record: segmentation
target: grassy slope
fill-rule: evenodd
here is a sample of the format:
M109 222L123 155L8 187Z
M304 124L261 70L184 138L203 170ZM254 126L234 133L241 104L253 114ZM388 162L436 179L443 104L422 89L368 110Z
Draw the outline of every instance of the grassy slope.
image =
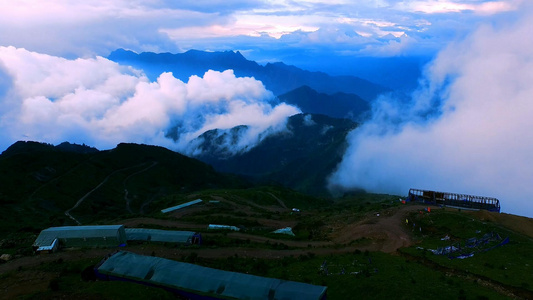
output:
M531 254L533 250L533 237L514 231L500 223L487 220L486 216L493 216L493 219L497 219L501 216L497 213L481 212L467 212L443 210L438 210L428 214L419 214L411 216L411 221L417 224L417 228L422 227L422 231L413 230L419 240L418 248L408 248L401 251L407 255L420 259L425 262L447 268L465 276L473 275L486 279L491 282L500 283L509 288L517 290L519 296L522 290L529 291L523 293L526 295L532 295L533 287L533 258ZM475 253L473 257L466 259L450 259L446 256L440 255L434 255L422 249L434 249L451 245L463 245L469 238L480 237L489 232L495 232L503 238L509 237L510 243L485 252L479 251ZM529 227L530 219L515 216L514 218L507 217L510 223L522 222L523 227ZM481 246L480 250L489 248L491 245ZM451 240L440 240L447 235ZM477 251L473 249L468 251Z
M93 223L98 220L131 214L126 208L125 192L127 188L132 212L137 213L147 213L159 209L158 202L164 195L184 193L208 188L244 186L244 183L235 177L218 173L206 164L160 147L129 144L121 144L113 150L84 154L60 151L50 145L27 143L15 147L0 156L0 180L3 184L0 190L0 204L3 210L4 221L0 223L0 237L9 232L39 232L43 227L75 224L63 214L81 198L88 195L82 204L71 213L83 223Z
M0 238L2 252L20 257L1 266L8 270L0 275L3 289L20 284L20 295L33 299L47 299L64 297L94 299L159 298L166 299L173 295L158 289L120 282L80 281L81 273L111 251L101 249L59 253L44 257L39 263L10 268L27 258L33 259L30 247L39 229L68 222L62 213L81 195L85 194L109 176L107 183L74 212L88 223L120 223L125 219L139 217L148 218L144 227L174 229L172 222L209 223L215 220L234 225L265 228L244 233L254 238L242 238L227 232L208 232L201 228L206 244L200 248L149 244L130 245L128 249L217 268L328 286L328 298L397 299L501 299L515 296L529 299L533 293L533 271L531 219L485 212L476 213L446 209L433 209L430 214L412 214L408 225L398 224L411 232L416 244L393 254L353 250L343 251L344 247L365 246L378 241L372 239L347 245L314 246L316 242L327 240L333 224L358 222L370 214L398 206L397 196L360 194L332 201L306 196L287 189L273 187L235 188L212 188L235 185L234 178L219 175L203 164L183 158L160 148L121 145L117 149L96 154L58 154L48 148L44 159L40 160L33 154L16 153L16 161L0 158L2 179L13 185L2 189L2 208L7 211L1 225L4 230L14 230ZM456 243L489 232L496 232L501 236L510 238L510 244L460 260L452 260L420 249L434 249L452 243L440 239L447 235ZM206 201L224 199L232 205L211 206L207 204L177 218L161 214L158 209L192 200L199 197ZM296 222L295 237L277 237L269 233L272 228L261 224L261 220L280 222ZM282 255L280 259L237 255L247 251L270 251ZM132 194L134 215L125 210L123 194L124 186ZM328 264L329 276L320 269L325 260ZM301 208L302 214L290 214L291 207ZM10 174L6 166L20 169ZM423 230L412 230L412 222ZM144 203L145 214L138 212Z

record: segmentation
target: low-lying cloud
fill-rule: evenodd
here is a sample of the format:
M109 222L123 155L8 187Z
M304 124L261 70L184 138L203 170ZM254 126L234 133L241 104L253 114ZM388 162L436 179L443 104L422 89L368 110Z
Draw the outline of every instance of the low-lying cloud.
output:
M0 149L4 149L16 140L34 140L56 144L64 141L83 143L103 149L111 148L121 142L134 142L160 145L189 154L194 150L192 141L206 131L212 129L226 129L241 125L248 125L240 142L233 145L233 152L242 151L263 139L266 133L273 133L284 129L287 117L300 112L298 108L284 104L272 105L273 95L258 81L252 78L237 78L230 69L224 72L208 71L202 77L192 76L186 84L167 73L161 74L155 82L151 82L141 71L117 64L102 57L70 60L11 47L0 47ZM167 134L172 127L174 133L172 138Z
M383 99L375 104L373 119L350 134L349 139L350 146L337 170L330 178L331 187L347 189L363 188L367 191L405 195L410 188L432 189L439 191L465 193L499 198L502 204L502 211L520 215L533 216L533 203L530 199L533 194L533 73L533 37L529 32L533 26L531 10L517 21L498 29L484 25L463 41L452 44L442 51L428 67L420 88L412 96L412 101L408 103L393 99Z

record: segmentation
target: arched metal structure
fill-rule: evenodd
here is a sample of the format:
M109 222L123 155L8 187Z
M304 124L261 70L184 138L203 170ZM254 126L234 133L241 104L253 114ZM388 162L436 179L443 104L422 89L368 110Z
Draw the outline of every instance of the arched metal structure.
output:
M477 210L482 209L496 212L500 212L500 204L498 199L490 197L478 196L454 193L433 191L416 189L410 189L408 197L409 201L421 202L429 204L457 207Z

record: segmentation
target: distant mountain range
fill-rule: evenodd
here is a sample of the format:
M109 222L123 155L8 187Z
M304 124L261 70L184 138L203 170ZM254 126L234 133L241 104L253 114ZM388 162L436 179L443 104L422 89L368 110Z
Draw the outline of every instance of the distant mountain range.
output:
M320 93L331 94L341 93L354 94L367 101L372 101L378 95L390 89L354 76L331 76L322 72L311 72L279 62L275 63L268 63L263 66L253 61L247 60L239 51L213 52L208 52L193 50L178 54L145 52L138 54L134 52L122 49L114 50L107 58L122 64L126 64L143 70L151 80L155 80L162 72L172 72L175 77L185 82L193 75L202 76L207 70L223 71L231 68L237 77L252 77L263 82L264 86L276 95L281 95L302 87L307 86Z

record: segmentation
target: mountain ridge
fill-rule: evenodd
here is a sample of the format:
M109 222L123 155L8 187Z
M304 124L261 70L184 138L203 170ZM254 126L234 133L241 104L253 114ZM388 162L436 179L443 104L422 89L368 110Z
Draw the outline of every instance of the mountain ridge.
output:
M118 49L110 53L107 58L118 63L128 64L134 67L144 70L150 79L155 80L162 72L172 72L175 77L185 82L193 75L201 76L209 70L221 71L232 69L237 77L253 77L261 82L276 95L281 95L301 86L307 85L321 93L333 94L339 92L355 94L368 101L375 99L379 94L390 91L389 89L361 78L353 76L331 76L323 72L307 71L281 62L269 63L263 66L254 61L248 60L238 51L210 52L195 50L175 54L165 53L142 52L138 54L128 50Z
M29 224L75 225L63 214L85 195L85 202L71 213L84 223L94 222L97 218L107 218L127 214L142 214L152 212L163 205L174 203L165 196L194 192L200 190L221 187L229 188L250 186L248 182L234 175L217 173L213 167L195 159L159 146L125 143L120 143L113 149L84 152L67 150L62 146L36 142L20 141L15 143L0 155L0 179L3 183L0 189L0 205L5 212L6 224L0 224L0 233L10 229L4 226L17 224L16 220L25 221Z

